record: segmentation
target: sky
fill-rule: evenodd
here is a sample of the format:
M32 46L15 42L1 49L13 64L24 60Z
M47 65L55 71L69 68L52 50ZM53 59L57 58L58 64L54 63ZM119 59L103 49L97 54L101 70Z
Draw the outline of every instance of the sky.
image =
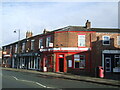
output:
M92 28L118 28L118 2L75 2L33 2L17 2L13 1L15 2L1 2L0 5L0 33L0 47L14 42L18 40L18 35L18 30L20 30L20 39L24 39L25 37L25 33L28 31L32 31L34 36L42 33L44 29L50 30L56 30L56 29L68 26L84 26L87 19L88 20L91 22L92 26ZM17 33L13 33L15 29L17 32Z

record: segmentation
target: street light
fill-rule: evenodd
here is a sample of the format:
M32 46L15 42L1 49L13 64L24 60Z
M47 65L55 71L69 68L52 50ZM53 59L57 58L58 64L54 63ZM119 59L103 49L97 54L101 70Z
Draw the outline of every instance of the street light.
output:
M18 45L17 52L19 56L20 51L20 29L15 29L14 33L17 33L18 31ZM18 67L19 63L18 65L19 59L19 57L17 59L17 69Z

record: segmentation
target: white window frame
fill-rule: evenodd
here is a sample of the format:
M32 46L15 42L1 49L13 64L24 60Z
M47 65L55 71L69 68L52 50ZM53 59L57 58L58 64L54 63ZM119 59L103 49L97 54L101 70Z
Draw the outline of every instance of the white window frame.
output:
M110 40L110 36L103 36L102 39L103 43L102 41L103 45L110 45ZM108 41L108 40L104 40L104 37L109 37L109 43L109 44L106 44L103 42Z
M49 43L51 43L51 36L48 36L46 39L46 47L49 47Z
M42 48L43 44L43 39L41 37L39 40L39 48Z
M117 45L120 45L120 36L117 36Z
M10 55L12 52L12 44L10 47Z
M22 52L26 51L25 50L25 43L26 42L22 43Z
M34 41L36 40L31 40L31 50L34 50Z
M4 51L6 51L6 47L4 47Z
M114 57L115 57L115 60L118 58L119 60L117 63L120 63L120 55L115 55ZM115 61L116 62L116 61ZM120 66L119 67L120 67Z
M76 55L78 55L79 56L77 61L79 61L79 68L76 68L75 66L75 57L74 59L74 69L85 69L86 63L86 56L85 55L77 54L74 55L74 58L75 56ZM84 64L85 66L84 67L80 67L81 62L80 64L80 62L83 60L80 60L80 56L84 56L84 60L85 60Z
M87 35L78 35L78 47L85 47L86 45L86 40L85 36ZM84 36L84 38L81 38L81 36ZM83 45L83 40L84 40L84 44ZM82 42L82 45L79 44L81 44Z
M18 44L16 44L15 47L15 53L17 53L18 49Z

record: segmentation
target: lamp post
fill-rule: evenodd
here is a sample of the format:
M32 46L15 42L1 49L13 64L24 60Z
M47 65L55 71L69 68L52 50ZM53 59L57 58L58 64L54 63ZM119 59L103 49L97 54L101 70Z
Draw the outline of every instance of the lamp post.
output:
M17 33L18 31L18 43L17 54L18 54L17 57L19 55L20 51L20 29L15 29L14 33ZM19 56L17 59L17 69L19 65Z

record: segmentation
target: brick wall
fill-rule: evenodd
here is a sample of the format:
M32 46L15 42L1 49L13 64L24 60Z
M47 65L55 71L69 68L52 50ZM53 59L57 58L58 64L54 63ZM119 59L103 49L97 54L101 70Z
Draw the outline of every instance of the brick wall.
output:
M58 32L60 33L55 33L54 37L55 39L54 43L54 47L58 47L56 46L61 47L78 47L78 35L81 34L85 34L86 35L86 39L85 44L86 42L86 47L90 47L90 37L91 39L90 33L92 36L92 42L94 40L95 34L96 33L82 32Z
M105 50L116 50L120 49L120 46L117 45L117 36L120 35L120 34L116 33L106 33L102 32L104 33L96 33L96 40L92 42L93 46L92 53L92 71L94 72L96 67L100 65L102 65L102 51ZM102 38L102 36L106 36L104 35L109 36L110 36L110 45L103 45Z

